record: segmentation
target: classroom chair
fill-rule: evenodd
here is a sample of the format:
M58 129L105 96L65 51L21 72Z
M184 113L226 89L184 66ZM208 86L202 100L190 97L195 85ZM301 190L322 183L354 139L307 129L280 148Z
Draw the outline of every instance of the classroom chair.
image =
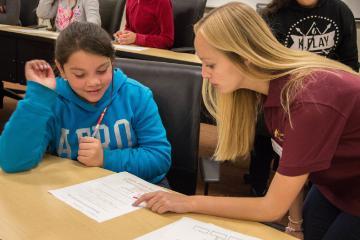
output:
M174 40L173 51L181 52L185 52L194 53L194 47L193 43L195 35L194 34L193 27L196 22L201 19L204 13L207 0L172 0L174 20L174 24L175 36Z
M123 14L125 6L126 0L99 0L99 11L101 19L101 25L111 36L120 29L121 21Z
M113 65L123 70L125 74L134 79L149 87L152 91L160 113L167 135L172 147L172 165L167 177L170 185L173 190L186 194L195 194L196 189L198 166L198 150L199 144L201 89L202 83L201 70L200 66L195 66L170 63L131 59L117 58Z
M3 82L3 80L0 80L0 109L3 108L3 100L5 96L11 98L16 99L14 100L19 100L23 99L22 95L25 94L25 91L17 89L5 88Z

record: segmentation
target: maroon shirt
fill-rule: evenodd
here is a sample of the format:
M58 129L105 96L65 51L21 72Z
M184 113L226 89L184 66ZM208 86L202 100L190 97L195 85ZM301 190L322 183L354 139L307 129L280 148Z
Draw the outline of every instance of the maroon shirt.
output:
M172 5L171 0L127 0L126 5L126 24L125 29L136 33L136 40L135 44L142 46L166 49L172 48L174 41L174 23Z
M265 118L268 128L274 139L283 149L278 171L281 175L294 176L310 173L310 179L330 202L343 211L360 217L360 77L341 71L331 72L317 71L311 76L307 77L304 81L304 88L299 91L291 105L291 120L294 128L289 125L289 120L280 103L280 95L282 87L288 81L287 77L276 79L270 82L269 92L264 105Z

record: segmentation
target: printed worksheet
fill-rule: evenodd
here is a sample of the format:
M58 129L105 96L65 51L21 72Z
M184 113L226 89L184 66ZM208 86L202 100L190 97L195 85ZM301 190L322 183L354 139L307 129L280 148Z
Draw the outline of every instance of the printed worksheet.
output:
M133 202L141 195L145 193L164 189L156 185L147 182L127 172L122 172L97 179L55 190L49 190L49 192L59 199L91 218L99 222L102 222L133 211L139 208L132 206Z
M185 217L173 223L154 231L135 239L138 240L187 240L191 239L198 240L196 239L203 240L261 240L258 238L253 237L243 234L239 233L216 226L216 225L203 222L189 218Z

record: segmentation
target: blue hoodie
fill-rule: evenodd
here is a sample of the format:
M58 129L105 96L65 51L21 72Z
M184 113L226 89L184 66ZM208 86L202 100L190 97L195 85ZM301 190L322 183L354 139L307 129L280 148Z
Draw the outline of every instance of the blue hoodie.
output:
M109 87L100 101L93 105L80 98L71 88L67 81L62 78L56 78L57 83L55 91L33 81L28 81L27 90L25 98L19 102L16 110L6 124L0 139L0 165L5 172L16 172L28 170L36 166L42 158L46 151L64 158L77 159L79 140L80 136L90 136L93 132L98 118L105 107L111 102L96 137L101 140L104 151L104 168L116 172L127 171L153 183L158 183L163 179L169 169L171 162L171 148L159 115L157 106L153 99L150 89L129 78L117 68L114 72L113 86Z

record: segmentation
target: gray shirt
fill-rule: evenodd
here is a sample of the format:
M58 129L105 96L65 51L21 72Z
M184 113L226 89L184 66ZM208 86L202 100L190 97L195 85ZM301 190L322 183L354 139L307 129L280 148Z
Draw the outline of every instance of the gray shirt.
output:
M99 11L99 4L98 0L78 0L76 5L78 5L75 7L80 9L80 15L76 15L76 21L83 21L92 22L96 24L101 25L101 21ZM59 2L61 0L40 0L38 6L36 10L36 13L39 18L47 19L51 19L55 18L58 10ZM57 25L57 30L60 30Z
M0 0L0 5L6 5L6 13L0 13L0 24L19 25L20 7L20 0Z

